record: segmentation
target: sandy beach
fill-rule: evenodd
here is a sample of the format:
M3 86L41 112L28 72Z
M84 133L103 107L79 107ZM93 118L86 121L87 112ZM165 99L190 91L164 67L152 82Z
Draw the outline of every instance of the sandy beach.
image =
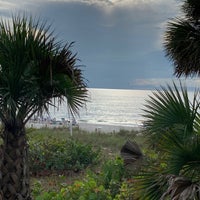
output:
M119 132L120 130L137 131L141 130L141 127L121 126L117 125L101 124L95 124L84 122L77 122L79 123L75 126L72 127L77 127L81 130L89 132L104 133L110 133ZM43 123L34 122L31 122L27 123L26 127L31 128L60 128L65 127L69 128L70 127L69 124L58 123L50 124L52 123L47 123L43 122Z
M90 132L106 133L119 132L120 130L124 130L133 131L131 130L137 131L141 130L141 127L137 127L125 126L114 125L104 124L96 124L86 123L80 122L79 124L79 128L82 130Z

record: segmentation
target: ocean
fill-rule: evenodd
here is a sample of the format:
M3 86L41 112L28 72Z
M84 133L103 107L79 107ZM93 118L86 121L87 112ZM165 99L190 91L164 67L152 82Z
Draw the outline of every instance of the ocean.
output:
M76 121L82 123L108 125L132 127L138 127L142 125L144 118L142 117L145 101L152 92L153 91L147 90L132 90L110 89L97 89L91 88L93 89L89 89L89 100L84 107L80 109L79 116L76 116ZM63 103L59 109L50 108L50 116L48 116L57 120L66 119L72 119L72 117L69 113L66 103Z

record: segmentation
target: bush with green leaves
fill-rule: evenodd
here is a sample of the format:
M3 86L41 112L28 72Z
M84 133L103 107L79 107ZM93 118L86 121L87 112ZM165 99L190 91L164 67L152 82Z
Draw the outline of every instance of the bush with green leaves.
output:
M137 197L136 199L135 192L134 184L130 181L131 182L127 181L124 181L121 185L121 187L119 189L118 195L117 193L114 199L115 200L133 200L138 199Z
M52 191L46 192L42 191L41 187L37 187L40 183L37 182L34 186L32 192L34 199L39 200L93 200L131 200L133 197L133 187L130 187L131 184L127 181L126 176L126 172L121 158L117 158L112 160L107 161L102 167L100 172L96 173L91 171L88 171L85 177L81 180L77 180L71 185L63 184L59 192Z
M37 173L43 170L71 170L78 171L83 169L92 164L96 163L98 160L100 151L98 150L94 150L91 145L86 145L72 139L65 141L56 140L55 138L50 138L47 140L36 140L30 141L29 154L30 169L32 173Z
M81 181L77 181L72 185L66 188L66 190L63 190L64 195L65 193L65 198L71 200L110 200L112 199L110 193L110 191L100 184L92 177L89 177L89 176L85 179Z
M53 190L46 191L42 186L42 183L39 181L35 181L33 185L32 186L32 196L34 200L65 200L63 193L64 189L65 191L66 186L64 185L62 186L61 184L61 189L59 191Z
M34 188L32 193L34 197L35 200L112 200L109 190L104 188L104 186L99 184L95 178L88 176L82 180L78 181L76 181L71 185L65 185L61 188L59 192L52 191L48 192L46 192L38 191L38 184L36 184Z
M121 158L118 157L112 160L108 160L102 167L102 170L99 176L99 180L105 188L110 190L112 197L114 198L117 193L118 193L122 183L124 176L125 178L126 172L123 161Z

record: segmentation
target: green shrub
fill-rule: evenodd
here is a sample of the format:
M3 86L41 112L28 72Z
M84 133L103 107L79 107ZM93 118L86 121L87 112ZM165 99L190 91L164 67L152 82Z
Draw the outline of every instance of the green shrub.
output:
M70 169L74 169L72 170L77 171L85 168L91 164L92 164L98 161L99 155L100 150L95 151L93 150L91 145L81 144L80 142L72 140L68 140L70 141L67 141L66 151L68 152L68 168Z
M42 186L40 181L36 181L33 186L32 193L33 196L35 197L39 196L42 192L42 187L40 186Z
M95 179L91 177L87 177L85 180L81 181L77 181L72 185L66 188L66 190L64 191L66 199L71 200L109 200L113 199L111 198L109 190L106 190L103 185L99 185Z
M115 200L134 200L139 198L135 198L134 195L135 191L134 193L134 188L130 185L132 184L127 183L127 181L123 182L119 190L119 191L118 195L117 193L114 199Z
M62 141L49 138L48 140L32 141L30 142L29 155L30 168L31 172L36 173L42 170L71 170L78 171L85 168L91 164L96 163L99 157L99 150L93 150L92 146L83 144L74 140Z
M117 159L110 160L103 164L101 171L97 174L89 170L83 180L76 181L71 185L63 185L60 191L55 193L54 191L48 192L43 192L39 190L38 184L35 185L32 193L36 200L54 200L52 199L59 200L115 200L125 200L125 196L128 195L131 197L126 200L130 200L132 195L131 190L129 190L127 185L125 175L126 177L126 172L121 158L115 158Z
M117 193L118 193L122 183L124 176L125 178L126 171L123 162L121 158L117 157L117 158L113 160L109 160L102 166L102 170L100 176L100 180L105 188L110 190L111 194L112 197L114 198Z
M84 180L80 181L75 181L74 184L73 184L69 186L63 186L59 192L45 192L42 194L37 192L37 187L33 190L36 190L36 192L33 191L32 193L34 197L35 200L112 200L109 190L107 190L102 186L104 185L98 185L98 184L94 178L87 176Z
M118 192L116 193L114 198L110 188L106 188L99 182L100 181L89 174L82 180L76 181L71 185L63 185L60 191L55 192L55 191L44 192L41 188L41 184L37 181L34 185L32 193L34 199L37 200L131 200L138 199L135 196L134 184L132 183L132 179L129 181L125 180L119 184Z

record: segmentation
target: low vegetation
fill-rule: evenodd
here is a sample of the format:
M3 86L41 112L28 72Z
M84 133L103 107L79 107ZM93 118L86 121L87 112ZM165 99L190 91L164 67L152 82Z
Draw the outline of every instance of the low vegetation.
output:
M32 194L34 199L63 200L126 200L141 199L158 200L177 199L175 200L187 199L196 200L200 199L200 157L199 153L200 149L200 137L199 92L195 92L192 101L190 101L186 88L180 84L180 89L175 84L172 86L168 86L154 92L145 106L145 116L146 120L143 127L143 132L138 133L134 132L121 131L117 133L103 134L105 133L88 133L75 129L71 137L66 129L52 129L30 130L28 135L30 148L29 152L30 156L32 179ZM122 148L122 154L119 153Z
M130 175L131 171L126 168L120 155L120 150L127 140L135 140L139 142L143 141L143 136L137 136L137 132L129 132L123 130L117 133L108 134L98 133L100 134L83 132L77 129L73 129L73 135L72 137L67 129L29 129L28 133L30 165L32 189L32 194L35 200L45 199L53 199L66 200L70 199L75 200L79 199L83 200L92 199L114 199L118 200L122 199L133 198L133 187L134 181Z

